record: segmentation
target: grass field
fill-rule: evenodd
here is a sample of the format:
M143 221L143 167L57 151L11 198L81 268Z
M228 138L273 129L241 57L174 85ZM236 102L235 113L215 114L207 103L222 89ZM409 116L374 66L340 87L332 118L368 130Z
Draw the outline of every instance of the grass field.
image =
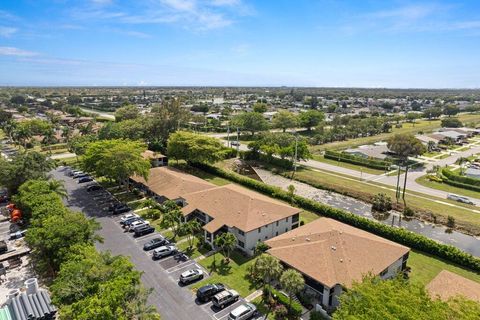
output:
M447 184L429 180L426 175L416 179L415 181L421 185L431 188L440 190L456 194L474 198L479 198L480 200L480 193L475 191L470 190L452 186Z
M410 133L415 134L419 132L430 132L441 127L441 120L420 120L415 123L403 123L402 128L396 128L394 127L390 133L384 133L373 136L334 142L310 147L311 152L314 154L318 154L325 150L335 150L351 148L366 144L369 144L386 139L390 136L397 133ZM480 121L480 114L462 114L457 117L463 122L476 121Z
M447 270L469 279L480 283L480 274L458 266L437 258L433 256L416 251L411 251L407 264L407 265L411 267L410 280L426 286L441 270Z
M224 256L220 253L217 253L198 262L208 271L211 272L211 277L194 285L193 290L206 284L217 283L222 283L231 288L233 288L244 298L257 289L251 282L249 279L248 267L254 263L254 259L245 257L235 250L231 255L231 258L229 264L223 263Z
M378 175L385 173L385 171L383 170L374 169L359 165L349 163L340 161L336 161L331 159L324 158L324 156L322 155L313 155L313 159L317 161L333 165L340 167L358 171L361 172Z

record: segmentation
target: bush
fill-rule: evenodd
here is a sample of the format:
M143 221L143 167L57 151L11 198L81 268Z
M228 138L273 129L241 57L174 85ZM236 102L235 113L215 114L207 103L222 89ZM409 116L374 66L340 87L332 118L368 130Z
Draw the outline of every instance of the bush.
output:
M455 226L455 218L451 216L448 216L447 219L447 226L450 228L454 228Z
M473 178L465 176L462 176L452 171L447 168L443 168L441 172L445 182L448 183L458 183L464 186L464 188L469 188L475 191L480 191L480 179ZM448 181L445 181L445 177L446 179Z
M297 206L306 210L311 211L323 216L332 218L358 228L375 234L393 241L427 253L431 254L476 271L480 271L480 259L477 258L453 246L439 243L424 236L400 228L396 228L359 216L353 214L349 212L331 207L313 200L294 195ZM205 171L232 181L259 192L288 202L291 200L291 196L286 192L277 187L271 186L261 182L229 172L207 164L193 164L198 168Z
M264 291L263 293L264 297L268 296L269 291L271 295L276 302L284 306L288 309L288 308L290 301L289 297L277 290L270 286L266 286ZM303 309L301 305L297 302L293 300L292 299L291 308L289 312L289 313L292 317L296 318L300 316L301 316ZM281 318L284 319L286 318Z
M376 211L382 212L386 212L392 209L392 201L390 197L383 193L379 193L373 197L373 202L372 209Z
M279 320L283 320L286 319L287 315L288 315L288 311L286 307L287 306L281 305L277 307L274 312L274 318Z
M388 170L392 163L388 161L380 160L372 158L365 158L343 152L338 152L327 150L324 155L325 158L340 161L359 165L364 166L370 168L382 170Z
M406 217L413 217L415 213L413 209L407 206L407 207L404 208L403 215Z
M324 320L328 319L328 318L324 316L321 312L316 311L312 311L310 314L310 318L308 319L313 320Z

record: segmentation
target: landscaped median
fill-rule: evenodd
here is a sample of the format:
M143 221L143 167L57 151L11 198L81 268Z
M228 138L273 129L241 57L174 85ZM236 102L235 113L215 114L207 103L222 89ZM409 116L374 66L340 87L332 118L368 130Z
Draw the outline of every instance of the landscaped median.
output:
M438 243L430 239L403 229L391 227L353 214L345 211L333 208L309 199L294 195L294 199L297 205L306 210L314 212L323 216L330 217L345 223L410 247L436 256L466 267L476 271L480 271L480 259L451 246ZM213 166L205 164L195 164L195 166L203 170L240 184L265 194L288 202L292 196L283 190L249 178L241 176L232 172L228 172Z

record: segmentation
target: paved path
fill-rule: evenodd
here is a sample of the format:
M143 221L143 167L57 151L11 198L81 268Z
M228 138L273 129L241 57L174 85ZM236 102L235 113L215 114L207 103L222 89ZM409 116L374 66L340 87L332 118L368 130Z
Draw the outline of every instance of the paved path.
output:
M77 156L75 155L77 154L68 152L66 153L56 154L49 157L49 158L54 160L56 159L60 159L71 158Z

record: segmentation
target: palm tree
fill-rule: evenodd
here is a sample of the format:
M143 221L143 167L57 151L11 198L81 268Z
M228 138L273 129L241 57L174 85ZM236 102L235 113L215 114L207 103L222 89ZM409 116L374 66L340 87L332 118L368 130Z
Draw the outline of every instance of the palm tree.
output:
M226 232L216 237L214 241L216 246L218 247L223 251L226 258L226 262L229 263L230 259L230 254L231 252L235 247L237 243L237 239L234 234L230 233L231 232Z
M63 182L58 180L52 179L48 181L48 183L49 189L53 192L57 194L61 197L64 198L68 198L68 194Z
M195 219L193 219L183 225L185 229L187 236L187 240L189 244L189 248L193 248L194 243L194 238L197 233L201 230L201 226L199 222Z
M297 293L303 289L305 285L304 277L297 271L293 269L289 269L284 272L280 278L280 282L284 290L288 293L289 297L289 313L291 309L292 297Z
M428 141L427 144L427 150L428 152L432 152L435 147L436 147L436 143L433 141Z
M273 281L278 279L282 273L283 269L282 265L278 259L268 254L263 253L256 259L253 268L254 272L260 277L262 278L263 286L263 292L265 292L267 285L270 286ZM270 290L267 290L268 298L266 302L270 301L271 295ZM269 305L267 314L265 317L266 320L271 310L269 303L264 303Z

